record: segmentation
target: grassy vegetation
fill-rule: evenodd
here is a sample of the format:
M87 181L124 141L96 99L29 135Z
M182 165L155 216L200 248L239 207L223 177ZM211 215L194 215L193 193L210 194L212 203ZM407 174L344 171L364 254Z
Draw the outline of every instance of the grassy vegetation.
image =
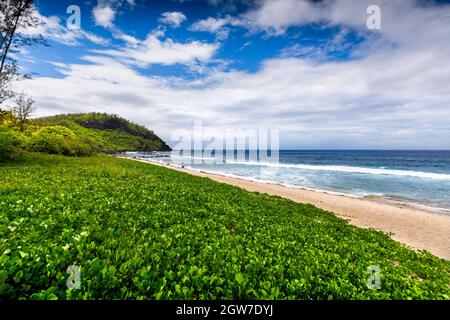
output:
M238 188L156 166L111 157L73 158L45 155L24 155L20 162L0 164L0 298L73 299L213 299L219 298L294 299L449 299L450 263L423 252L415 252L395 242L382 233L350 226L345 221L311 205L302 205L281 198L248 192ZM66 288L67 268L71 265L81 266L81 290ZM367 289L367 267L378 264L381 270L381 290Z
M95 113L81 114L70 114L27 120L24 126L10 111L0 111L0 161L13 159L22 150L52 154L60 154L68 156L90 156L99 152L136 151L166 151L170 150L166 143L152 132L144 127L130 122L115 115Z
M153 132L147 129L143 126L138 125L127 120L114 115L99 113L88 113L84 114L66 114L34 119L33 123L43 126L53 126L57 125L66 127L73 131L76 135L82 137L90 143L97 150L113 152L111 151L155 151L153 150L167 151L171 149Z

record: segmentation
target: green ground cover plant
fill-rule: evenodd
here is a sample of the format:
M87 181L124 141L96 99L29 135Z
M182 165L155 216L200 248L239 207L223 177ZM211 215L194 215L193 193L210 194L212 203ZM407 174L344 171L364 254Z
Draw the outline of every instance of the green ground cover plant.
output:
M309 205L303 205L281 198L250 192L231 186L157 166L104 156L77 158L52 155L24 154L19 161L0 163L0 298L5 299L449 299L450 262L439 259L426 252L416 252L390 239L388 235L372 230L357 228L330 213ZM367 288L367 267L378 264L381 272L381 290ZM81 276L80 289L67 289L67 269L70 265L80 266Z

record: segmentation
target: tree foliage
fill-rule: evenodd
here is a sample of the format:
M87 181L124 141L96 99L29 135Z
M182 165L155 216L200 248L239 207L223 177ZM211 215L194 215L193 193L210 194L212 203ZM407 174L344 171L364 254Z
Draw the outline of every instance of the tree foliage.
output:
M0 161L11 160L20 152L20 148L23 143L23 139L21 135L5 126L0 125Z
M41 34L27 31L41 27L44 24L37 12L32 0L2 0L0 3L0 104L15 95L10 86L12 81L25 77L26 78L31 75L21 75L20 70L16 59L12 57L11 53L16 53L25 47L40 44L46 45L46 42Z
M67 128L62 126L47 126L49 127L44 127L32 135L29 146L31 151L53 154L59 154L69 156L87 156L92 155L94 151L92 147L83 142L80 138L76 136L74 132Z
M34 100L23 93L22 93L20 94L19 94L15 101L16 105L15 106L11 108L12 113L16 116L18 123L19 123L20 131L24 131L26 123L28 122L31 115L33 113L37 110L34 104Z
M171 151L170 147L152 131L143 126L131 122L118 116L104 113L86 113L82 114L65 114L35 119L32 121L40 126L49 125L61 125L69 128L80 135L84 135L96 143L99 150L106 151L125 151L123 150L133 151L137 150L144 151L151 151L155 150L162 151Z
M0 110L0 125L9 129L8 137L0 141L5 146L3 154L11 153L9 157L3 156L1 160L7 160L14 157L20 149L28 151L71 156L89 156L99 152L136 151L166 151L171 149L162 140L151 131L143 127L113 115L98 114L63 115L52 117L33 119L29 119L29 115L34 111L33 101L24 95L20 95L17 100L16 109L8 110ZM22 137L20 145L12 147L9 132Z

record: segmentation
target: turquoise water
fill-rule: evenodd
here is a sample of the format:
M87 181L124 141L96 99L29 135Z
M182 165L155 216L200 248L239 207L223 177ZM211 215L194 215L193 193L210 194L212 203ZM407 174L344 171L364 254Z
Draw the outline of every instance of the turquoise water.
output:
M279 160L275 162L265 161L250 161L245 159L228 161L214 155L207 157L196 157L194 162L191 157L177 157L167 153L158 153L159 161L190 167L194 169L234 176L246 179L270 183L274 183L360 197L365 196L379 196L392 201L403 202L418 206L425 206L433 210L450 213L450 151L385 151L351 150L347 151L325 150L317 151L307 150L279 151ZM147 154L140 154L140 156L156 156Z

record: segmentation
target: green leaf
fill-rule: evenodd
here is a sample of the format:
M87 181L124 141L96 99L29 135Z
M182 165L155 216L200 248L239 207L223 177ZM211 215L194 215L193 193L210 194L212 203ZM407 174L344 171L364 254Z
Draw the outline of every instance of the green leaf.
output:
M4 283L8 277L8 272L5 270L0 270L0 283Z

